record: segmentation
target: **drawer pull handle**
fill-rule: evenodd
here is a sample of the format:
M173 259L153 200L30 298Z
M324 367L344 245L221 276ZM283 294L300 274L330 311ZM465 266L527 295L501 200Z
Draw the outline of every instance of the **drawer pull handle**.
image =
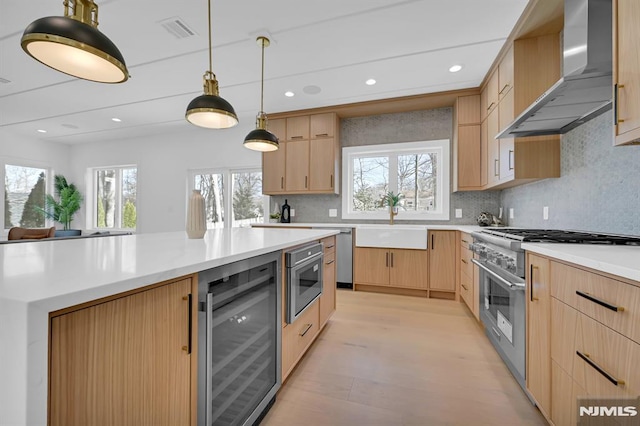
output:
M331 249L331 248L335 247L335 243L334 245L327 246L327 249Z
M463 239L462 241L461 239L462 242L468 244L469 242L468 241Z
M331 261L325 263L326 265L330 265L330 264L334 263L335 260L331 260Z
M319 134L316 134L316 137L327 137L329 136L328 133L323 133Z
M502 90L500 90L499 94L503 94L508 87L510 87L509 83L507 83L503 86Z
M538 266L534 266L532 263L530 266L530 301L532 302L540 300L534 296L534 282L533 271L539 269Z
M463 290L468 290L468 288L463 284L460 285L465 289Z
M495 102L493 102L487 107L487 111L489 111L495 104Z
M300 337L306 336L304 335L312 328L313 324L306 324L306 327L302 333L300 333Z
M624 308L613 305L606 302L593 296L588 293L581 292L576 290L576 294L586 299L615 312L623 312Z
M290 139L303 139L303 136L301 135L299 136L291 136Z
M576 351L576 354L602 375L613 384L616 386L625 385L625 381L617 379L608 373L591 359L589 354L583 353Z
M466 260L462 259L461 260L464 264L468 264L468 262Z

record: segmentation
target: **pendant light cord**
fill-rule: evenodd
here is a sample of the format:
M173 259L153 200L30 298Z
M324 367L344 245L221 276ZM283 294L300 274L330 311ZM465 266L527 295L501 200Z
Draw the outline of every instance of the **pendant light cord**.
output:
M211 13L211 0L208 0L208 24L209 46L209 72L212 76L213 75L212 68L212 34Z
M263 105L264 89L264 60L265 40L263 39L261 40L262 50L262 58L261 79L261 92L260 109L260 113L264 113Z

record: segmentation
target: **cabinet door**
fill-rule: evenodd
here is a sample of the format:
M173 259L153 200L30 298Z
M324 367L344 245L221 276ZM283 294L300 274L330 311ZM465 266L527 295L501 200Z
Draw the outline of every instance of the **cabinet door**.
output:
M307 191L309 182L309 140L296 140L287 142L285 156L286 154L286 160L285 187L286 191Z
M464 125L479 124L481 120L480 117L480 95L472 95L470 96L462 96L457 98L456 110L457 118L457 125Z
M285 188L285 164L286 152L285 131L286 123L285 119L268 120L268 130L277 136L279 140L279 147L277 151L266 152L262 154L262 177L263 181L262 190L263 194L275 194L283 192Z
M488 161L487 165L488 181L488 185L491 186L498 183L500 178L499 141L495 137L499 131L499 113L497 109L491 112L487 118L487 141Z
M381 248L375 248L355 247L354 260L354 281L359 284L382 285L389 286L389 269L390 255L389 250Z
M416 250L390 249L389 274L389 281L391 286L395 286L403 288L409 288L428 289L428 254L427 250Z
M429 231L429 289L436 290L455 291L456 287L456 270L458 263L456 257L456 247L457 235L456 231Z
M487 92L487 115L498 105L499 99L499 87L498 74L499 74L496 70L491 76L488 81L486 88Z
M486 186L488 183L488 129L487 127L488 123L486 119L481 123L480 156L480 181L482 186Z
M617 0L616 4L614 20L616 28L614 32L616 47L614 54L614 81L617 85L617 107L616 144L622 144L640 140L640 72L640 58L638 54L640 50L640 29L638 25L640 18L640 3L636 0Z
M503 58L499 65L498 76L499 99L502 101L503 97L513 88L514 62L513 51L513 46L511 46Z
M463 190L470 188L476 188L481 186L481 125L458 126L458 166L458 189Z
M336 160L335 149L335 140L332 138L326 138L322 139L315 139L310 141L310 158L314 160L309 163L309 189L312 191L322 191L333 192L336 184L335 182Z
M191 425L191 356L186 350L189 341L188 296L191 291L191 278L173 283L55 317L51 319L50 356L50 426L97 425Z
M286 134L287 140L305 140L309 139L309 130L310 120L309 116L300 116L294 117L286 118Z
M315 114L310 116L310 139L323 138L332 138L335 136L336 118L335 113L326 113L322 114Z
M336 294L336 257L335 251L326 255L324 259L323 280L323 291L320 300L320 326L322 327L335 310Z
M514 177L514 162L515 158L514 151L514 138L503 138L498 140L499 146L499 180L502 182L510 179ZM502 99L499 104L499 129L501 130L507 127L514 119L514 91L510 90Z
M527 387L536 400L540 409L548 416L551 408L551 351L550 336L551 332L550 323L550 267L549 260L529 254L528 259L528 282L527 291L528 299L527 313L528 317L527 368Z

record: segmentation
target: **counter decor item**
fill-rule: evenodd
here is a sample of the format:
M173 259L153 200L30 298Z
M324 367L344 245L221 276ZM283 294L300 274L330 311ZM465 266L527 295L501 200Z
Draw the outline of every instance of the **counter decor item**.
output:
M488 212L482 212L478 215L477 220L477 222L479 226L489 226L493 224L494 220L494 215Z
M187 208L186 233L190 239L199 239L203 238L207 230L206 221L205 202L204 198L201 194L200 190L196 190L194 189L190 197Z
M282 206L280 221L282 223L290 223L290 207L288 204L287 199L285 199L285 203Z
M55 197L47 193L45 199L45 208L37 208L45 217L63 225L63 230L56 230L55 236L59 237L66 236L77 236L81 235L81 230L77 229L70 229L71 223L75 214L81 207L83 197L75 185L67 182L66 178L62 175L54 175L54 183Z
M276 223L280 222L281 214L280 212L274 212L276 213L271 213L269 216L269 222L272 223Z
M403 194L395 194L391 190L381 197L380 206L384 207L385 206L389 206L390 224L393 224L394 220L394 216L398 215L399 208L399 204L400 200L403 196Z

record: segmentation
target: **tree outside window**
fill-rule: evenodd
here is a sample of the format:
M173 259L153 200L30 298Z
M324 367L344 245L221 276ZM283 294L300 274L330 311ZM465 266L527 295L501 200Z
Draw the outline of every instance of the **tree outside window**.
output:
M137 168L129 166L120 166L98 169L94 171L95 191L95 227L102 229L135 229L137 225L137 209L136 205L137 193Z
M32 228L37 228L46 226L46 222L42 210L45 206L46 182L47 170L40 168L27 167L14 165L5 165L4 217L4 228L7 229L16 226Z

